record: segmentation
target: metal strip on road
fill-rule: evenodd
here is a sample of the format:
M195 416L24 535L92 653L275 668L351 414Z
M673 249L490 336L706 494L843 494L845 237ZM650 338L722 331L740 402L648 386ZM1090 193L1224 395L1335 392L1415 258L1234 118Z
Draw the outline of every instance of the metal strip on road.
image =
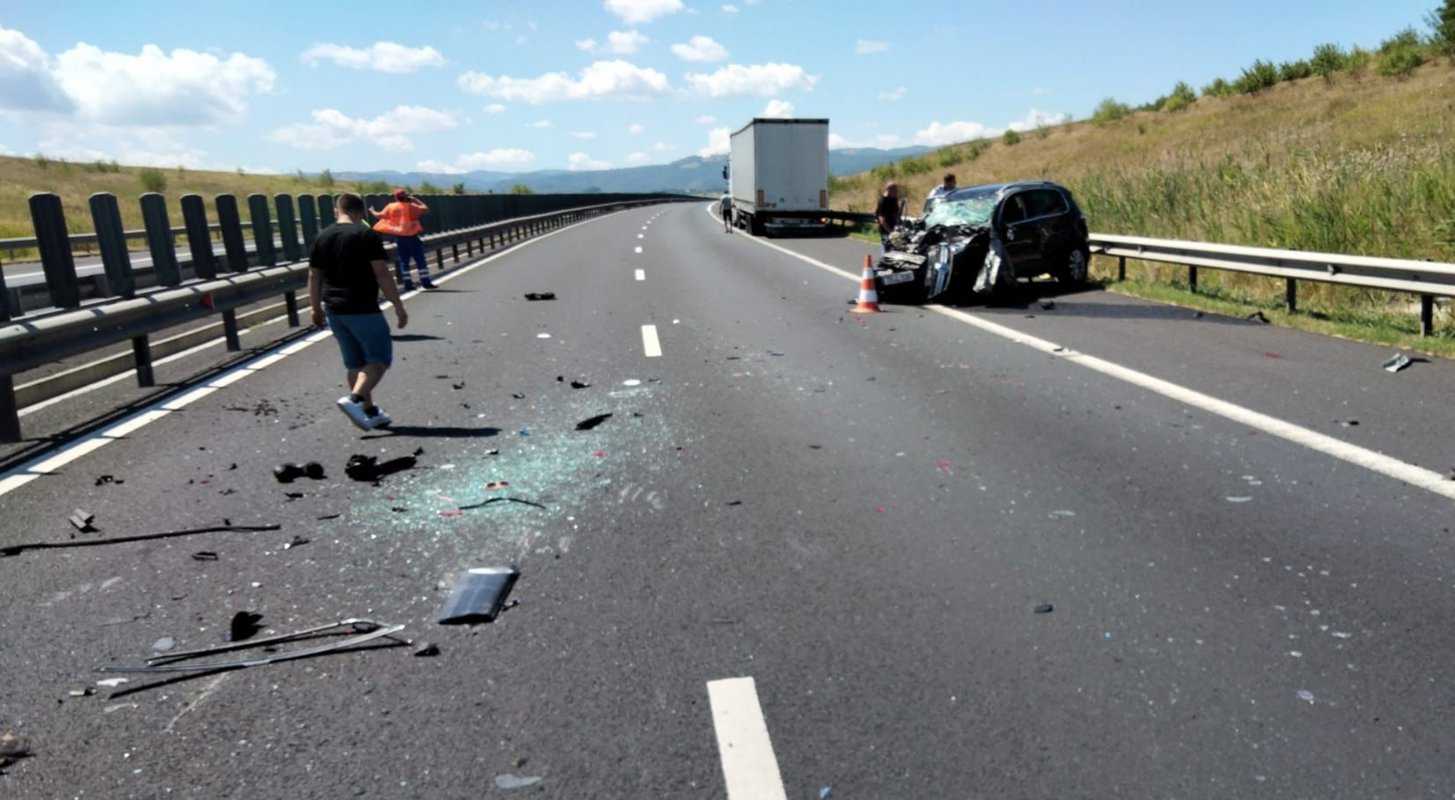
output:
M331 337L331 332L324 329L281 347L277 347L228 370L207 383L176 396L158 400L98 433L65 446L57 451L45 453L0 474L0 497L5 495L110 443L124 438L138 430L194 402L303 350L318 342ZM591 218L519 243L510 248L454 269L436 278L436 283L441 284L451 281L493 261L580 226L611 218L610 214ZM406 300L421 294L421 289L400 294ZM389 307L382 303L380 309Z
M663 353L658 336L657 330L655 325L643 325L641 331L644 353L647 358L661 357Z
M1181 403L1247 426L1256 430L1455 501L1455 482L1438 473L1335 438L1292 423L1123 366L1099 357L1089 355L975 316L963 311L938 305L925 305L926 309L1018 344L1024 345ZM862 277L749 234L749 240L778 251L830 273L855 282ZM710 204L707 208L708 217L715 219Z
M713 720L723 771L728 800L788 800L752 676L707 682L707 687Z

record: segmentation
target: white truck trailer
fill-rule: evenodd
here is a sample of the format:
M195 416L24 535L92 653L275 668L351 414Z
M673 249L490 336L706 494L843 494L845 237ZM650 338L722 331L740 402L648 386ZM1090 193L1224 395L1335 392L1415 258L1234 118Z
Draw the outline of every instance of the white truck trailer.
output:
M759 235L786 230L821 229L824 225L824 214L828 209L828 145L829 123L828 119L782 119L756 118L731 135L728 176L734 223Z

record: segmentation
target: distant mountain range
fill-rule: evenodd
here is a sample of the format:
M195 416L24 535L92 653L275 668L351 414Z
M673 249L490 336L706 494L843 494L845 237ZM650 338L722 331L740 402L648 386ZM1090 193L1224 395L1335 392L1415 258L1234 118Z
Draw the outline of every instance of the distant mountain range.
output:
M689 193L716 193L725 189L722 171L727 162L727 156L700 157L692 156L666 164L590 171L543 170L519 173L476 171L459 174L391 171L339 172L334 177L347 181L382 181L391 185L418 186L426 181L444 189L463 182L468 191L506 193L516 184L524 184L537 193L585 193L589 192L630 193L667 191ZM829 156L830 173L837 175L847 175L862 172L882 164L927 152L929 148L916 146L895 149L857 148L831 150Z

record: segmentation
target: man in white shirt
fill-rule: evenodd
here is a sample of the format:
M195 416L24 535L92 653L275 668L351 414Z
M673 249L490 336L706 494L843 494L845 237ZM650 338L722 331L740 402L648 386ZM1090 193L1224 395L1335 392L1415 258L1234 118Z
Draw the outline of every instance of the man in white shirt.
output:
M927 213L932 207L937 200L951 193L956 190L957 186L956 176L952 173L948 173L943 176L942 184L938 185L929 193L923 210Z

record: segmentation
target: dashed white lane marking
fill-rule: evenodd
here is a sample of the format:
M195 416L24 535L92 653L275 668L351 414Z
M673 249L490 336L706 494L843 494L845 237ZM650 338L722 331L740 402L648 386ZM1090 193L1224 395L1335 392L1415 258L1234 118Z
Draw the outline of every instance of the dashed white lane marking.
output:
M635 253L640 254L644 251L642 246L636 246L634 250Z
M275 351L261 355L228 370L207 383L175 397L157 401L94 435L74 442L53 453L39 456L0 474L0 497L5 495L86 455L114 441L120 440L142 428L200 399L303 350L318 342L331 337L331 332L325 329L310 334ZM520 243L511 248L457 268L436 278L436 284L449 282L493 261L582 225L590 224L608 218L604 216L585 220ZM416 291L400 293L402 298L410 299L422 292ZM381 309L387 308L387 304L381 304Z
M1247 426L1259 431L1450 499L1455 500L1455 482L1438 473L1335 438L1304 427L1120 365L1013 329L959 310L937 305L926 305L926 309L1019 344L1024 345L1201 410ZM748 236L749 240L781 252L825 271L856 282L860 280L860 276L756 237ZM708 215L713 216L709 204Z
M651 358L662 356L662 351L656 327L655 325L643 325L641 331L644 353L646 357Z
M753 677L741 677L707 682L707 687L728 800L786 800L786 792L761 707Z
M645 281L645 271L642 269L635 269L634 276L636 281Z
M643 239L645 238L645 234L637 234L637 238L639 239Z

